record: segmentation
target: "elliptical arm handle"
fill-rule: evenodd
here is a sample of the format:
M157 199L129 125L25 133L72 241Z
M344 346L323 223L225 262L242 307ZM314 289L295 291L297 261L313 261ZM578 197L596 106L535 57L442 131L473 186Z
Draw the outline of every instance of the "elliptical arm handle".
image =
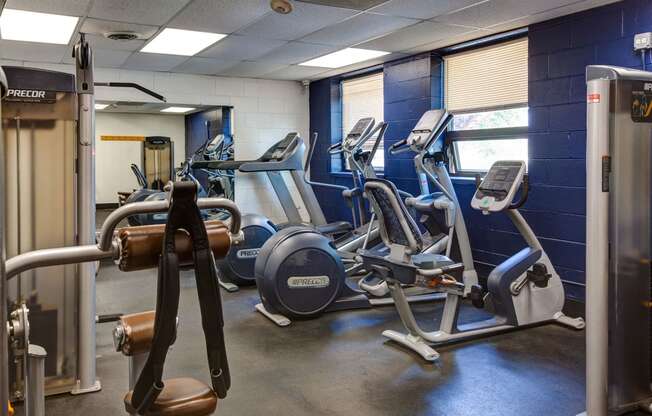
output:
M375 128L373 134L377 129L379 132L377 138L371 151L369 157L369 162L367 163L371 164L379 146L380 142L384 140L384 136L388 128L388 123L386 122L382 122Z
M509 209L517 209L523 206L527 200L529 192L529 177L526 173L523 177L522 184L522 190L521 195L518 201L516 202L512 202L508 208Z

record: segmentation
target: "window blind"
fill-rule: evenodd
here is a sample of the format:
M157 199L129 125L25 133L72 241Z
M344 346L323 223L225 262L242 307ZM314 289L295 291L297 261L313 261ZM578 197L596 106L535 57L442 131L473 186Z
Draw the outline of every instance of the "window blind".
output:
M345 137L359 119L366 117L374 117L377 123L383 121L384 117L384 102L383 79L383 72L376 74L342 81L341 85L342 105L342 137ZM372 163L377 168L383 168L384 164L383 144L381 141L377 152ZM363 147L367 150L371 150L374 141L370 139Z
M445 57L445 98L447 111L460 112L490 108L506 107L527 104L528 100L528 40L526 38L516 40L456 54Z

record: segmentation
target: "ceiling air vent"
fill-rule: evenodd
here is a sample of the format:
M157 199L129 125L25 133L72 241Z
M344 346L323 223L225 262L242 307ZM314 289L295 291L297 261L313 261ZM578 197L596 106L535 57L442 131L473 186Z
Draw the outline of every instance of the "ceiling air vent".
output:
M113 32L105 33L104 36L109 39L119 41L128 41L137 39L143 36L135 32L123 31L125 32Z

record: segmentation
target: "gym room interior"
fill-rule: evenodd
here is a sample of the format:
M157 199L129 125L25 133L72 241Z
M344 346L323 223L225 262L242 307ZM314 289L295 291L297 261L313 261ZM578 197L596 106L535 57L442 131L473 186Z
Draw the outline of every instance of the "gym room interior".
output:
M652 0L0 0L0 416L135 415L162 416L322 416L607 416L652 414L652 68Z

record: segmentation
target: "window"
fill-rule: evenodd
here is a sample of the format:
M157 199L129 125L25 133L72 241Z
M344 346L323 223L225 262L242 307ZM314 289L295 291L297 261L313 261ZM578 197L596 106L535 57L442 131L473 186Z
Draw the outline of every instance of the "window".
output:
M366 117L374 117L377 123L382 122L384 118L384 107L383 72L370 75L341 81L342 112L342 137L345 137L359 119ZM384 153L383 142L381 141L372 163L375 169L382 171L384 168ZM374 139L369 139L363 147L367 150L371 150L374 145Z
M458 174L471 174L479 172L486 172L496 160L521 160L528 161L528 142L527 138L528 116L528 43L526 38L450 55L445 57L445 96L446 108L455 115L449 136L452 142L454 164L450 167Z

